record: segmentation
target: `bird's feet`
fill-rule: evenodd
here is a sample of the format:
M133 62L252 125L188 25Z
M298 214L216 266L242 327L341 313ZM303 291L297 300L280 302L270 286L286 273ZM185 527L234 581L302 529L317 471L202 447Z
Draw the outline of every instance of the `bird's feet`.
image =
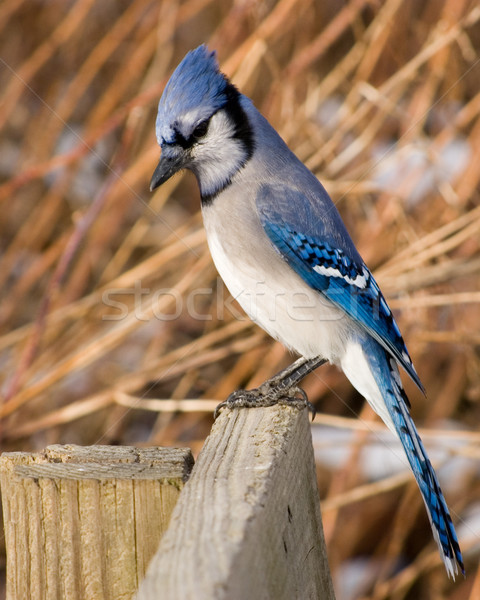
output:
M238 390L234 392L223 402L216 407L214 414L214 419L216 419L223 408L240 408L269 407L278 404L282 404L295 407L300 410L306 408L312 413L312 422L315 417L316 411L314 406L310 403L304 390L298 386L294 386L287 388L283 386L275 386L276 381L269 380L257 388L249 390Z
M283 404L295 407L299 409L307 408L312 414L312 422L315 417L316 411L314 407L309 401L305 391L297 385L305 376L327 361L321 357L316 357L308 359L301 357L257 388L250 390L238 390L232 393L227 399L216 407L214 414L215 420L223 408L237 408L268 407L277 404Z

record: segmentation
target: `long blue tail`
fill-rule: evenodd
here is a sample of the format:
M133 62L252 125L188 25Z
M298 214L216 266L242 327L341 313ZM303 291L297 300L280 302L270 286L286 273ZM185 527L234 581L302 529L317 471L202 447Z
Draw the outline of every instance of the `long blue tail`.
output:
M371 339L366 343L362 342L362 346L373 374L403 447L422 495L430 521L434 537L439 547L448 575L454 578L459 569L465 575L464 565L457 537L445 499L443 495L435 472L409 413L409 402L403 389L396 361L376 342Z

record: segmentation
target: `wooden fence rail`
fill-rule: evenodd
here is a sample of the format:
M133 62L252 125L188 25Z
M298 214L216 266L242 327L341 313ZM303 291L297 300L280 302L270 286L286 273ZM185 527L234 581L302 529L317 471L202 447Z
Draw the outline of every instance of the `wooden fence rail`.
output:
M147 574L137 593L136 600L257 600L334 599L323 535L308 414L291 407L277 406L269 408L224 410L217 419L186 484L193 460L188 450L163 448L144 449L97 446L86 448L75 446L53 446L38 454L6 453L0 458L1 482L7 550L7 600L128 600L132 598L152 556Z
M193 464L193 459L189 450L162 448L139 449L127 447L107 447L51 446L41 453L4 453L0 459L0 475L7 554L7 600L125 600L132 598L165 529L180 492Z
M243 600L247 598L257 600L332 600L334 596L325 549L308 412L285 406L224 411L215 423L175 508L170 525L160 544L138 593L138 600Z

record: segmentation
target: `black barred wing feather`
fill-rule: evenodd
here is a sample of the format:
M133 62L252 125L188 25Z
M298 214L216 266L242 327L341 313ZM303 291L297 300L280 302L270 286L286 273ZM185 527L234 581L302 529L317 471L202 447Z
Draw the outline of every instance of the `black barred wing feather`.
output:
M391 354L404 368L419 388L424 392L423 386L414 368L398 326L374 278L364 263L353 260L342 250L310 235L306 235L285 224L275 223L262 216L262 224L269 238L284 258L309 286L326 296L333 304L342 309L355 321L359 324Z

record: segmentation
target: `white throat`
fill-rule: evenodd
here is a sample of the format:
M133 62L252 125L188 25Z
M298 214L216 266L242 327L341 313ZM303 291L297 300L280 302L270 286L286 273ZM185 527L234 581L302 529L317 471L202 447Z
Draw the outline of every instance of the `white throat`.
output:
M202 197L212 196L227 186L235 173L243 167L248 156L244 145L241 140L234 138L235 127L225 111L221 110L211 117L208 132L204 139L198 142L192 155L192 163L190 167L198 179Z

